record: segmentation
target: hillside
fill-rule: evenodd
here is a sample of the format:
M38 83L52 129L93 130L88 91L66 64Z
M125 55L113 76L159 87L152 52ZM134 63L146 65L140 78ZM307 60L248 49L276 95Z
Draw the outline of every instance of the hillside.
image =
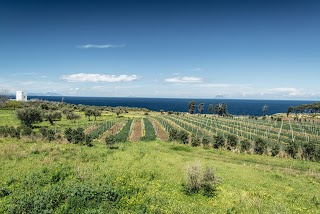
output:
M159 141L118 144L118 149L109 149L103 144L97 144L92 147L88 147L71 144L62 144L39 142L22 143L15 140L0 140L1 187L0 212L13 212L21 213L24 209L27 213L45 211L57 213L63 212L118 213L137 213L141 212L152 213L224 213L228 212L255 213L315 213L319 211L320 187L320 167L318 163L253 155L235 154L229 151L221 151L210 149L195 148L184 145ZM211 166L221 181L214 197L208 197L198 194L187 195L183 190L182 183L184 178L187 165L198 161L204 166Z
M74 106L61 103L35 102L16 110L0 110L0 213L181 213L317 213L320 209L320 165L318 161L319 143L318 124L311 121L295 122L256 118L228 118L209 115L194 115L148 112L137 109L104 107ZM21 127L16 113L20 111L27 114L29 109L42 114L42 121L33 123L32 128ZM290 156L292 135L299 150ZM189 190L190 175L195 176L193 186L200 185L199 189ZM203 182L212 175L216 182ZM314 153L307 153L311 148Z

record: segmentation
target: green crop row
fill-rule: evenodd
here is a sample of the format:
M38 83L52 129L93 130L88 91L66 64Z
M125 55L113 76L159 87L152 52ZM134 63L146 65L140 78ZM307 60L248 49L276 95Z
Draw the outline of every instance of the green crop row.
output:
M120 131L119 133L115 135L115 141L118 142L126 142L129 136L130 132L131 125L133 121L133 119L129 119L125 125Z
M144 125L145 129L145 134L142 138L141 140L144 141L152 141L156 139L156 134L153 126L149 119L145 118L143 118Z

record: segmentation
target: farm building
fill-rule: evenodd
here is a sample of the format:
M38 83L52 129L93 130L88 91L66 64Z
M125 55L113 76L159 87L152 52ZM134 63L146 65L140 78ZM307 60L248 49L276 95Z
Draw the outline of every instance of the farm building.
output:
M21 91L16 91L16 101L27 101L27 94L25 92Z

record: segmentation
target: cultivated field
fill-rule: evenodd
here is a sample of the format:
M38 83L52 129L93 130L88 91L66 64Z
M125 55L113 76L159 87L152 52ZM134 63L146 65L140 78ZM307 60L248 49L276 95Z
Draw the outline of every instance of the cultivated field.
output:
M101 115L94 119L86 116L84 110L76 109L74 113L81 116L76 120L68 120L64 115L52 125L47 121L35 123L31 135L24 133L22 128L20 134L0 134L0 213L189 213L320 213L320 165L318 161L319 143L319 123L312 121L293 122L295 121L242 117L227 118L210 115L172 114L129 110L120 114L110 110L102 110ZM195 165L200 169L212 168L218 181L211 195L203 194L202 190L191 192L185 191L190 167ZM0 110L0 126L17 128L20 124L14 110ZM67 140L65 132L68 128L76 130L82 127L85 137L91 142ZM43 134L41 126L53 131L53 138ZM305 145L315 145L313 153L306 153ZM290 153L292 145L297 146L297 150Z

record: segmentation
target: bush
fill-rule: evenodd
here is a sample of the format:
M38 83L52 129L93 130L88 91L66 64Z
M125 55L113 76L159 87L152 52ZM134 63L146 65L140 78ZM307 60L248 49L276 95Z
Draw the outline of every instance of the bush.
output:
M212 168L207 167L203 170L201 165L199 162L195 162L187 167L186 172L186 179L184 183L183 184L184 189L187 194L200 193L201 193L205 196L206 196L210 197L215 195L219 181L218 177L214 174L214 172Z
M0 135L3 137L7 137L8 135L8 126L1 126L0 129Z
M214 137L215 143L214 141L213 147L217 149L224 146L225 144L225 139L222 135L218 134L218 135Z
M12 126L8 127L6 131L7 131L7 133L11 136L9 137L20 139L20 128L18 127L16 128Z
M172 141L176 139L177 139L178 134L178 130L177 129L173 129L173 128L169 130L169 140Z
M84 133L84 129L80 127L81 128L74 129L68 128L66 129L64 134L68 141L76 144L83 143L87 145L88 145L86 141L87 139L86 135ZM92 138L87 140L91 141L89 142L91 143Z
M84 143L85 145L90 147L93 146L92 142L93 138L92 135L85 135L85 142Z
M202 143L204 147L204 148L208 148L209 144L209 142L208 138L204 137L203 136Z
M278 144L274 144L273 146L272 144L271 151L271 155L274 156L278 155L280 151L280 145Z
M32 127L33 124L37 122L42 122L42 115L40 110L35 108L24 108L16 111L17 117L21 122L21 124L30 127Z
M202 178L201 169L202 171L201 165L199 162L195 162L187 167L186 172L186 182L183 184L185 188L186 192L190 194L199 192L201 188L201 182Z
M65 131L65 136L68 141L71 142L73 137L73 130L71 128L67 128Z
M181 142L181 143L186 144L188 144L188 136L189 136L187 132L182 130L181 129L178 133L178 140L182 141Z
M108 148L111 148L115 145L116 141L115 136L114 135L110 135L106 137L105 140L106 144Z
M47 136L47 127L41 127L39 130L43 138L46 138Z
M31 136L33 132L32 128L26 126L22 128L21 133L22 135L27 136Z
M303 146L303 153L304 157L310 160L314 159L315 158L316 148L316 144L314 142L310 142L308 143L304 143Z
M47 132L47 140L50 142L54 140L55 140L55 131L51 129L48 129Z
M218 186L219 181L218 177L215 175L213 169L209 167L206 167L203 173L202 184L203 191L203 195L210 197L214 195L217 189L217 184Z
M249 150L251 146L251 144L248 139L245 139L240 142L241 147L241 151L244 152Z
M78 128L74 130L73 131L73 142L76 144L83 142L84 138L85 138L84 129L82 128Z
M169 139L170 141L175 140L179 141L184 144L188 144L188 136L189 138L188 132L181 130L177 131L179 130L172 128L169 132Z
M255 147L254 149L256 153L261 155L265 152L267 148L267 144L266 143L263 139L259 138L258 137L255 141Z
M192 136L191 143L192 146L195 147L199 146L200 144L200 139L194 136Z
M286 146L285 150L292 158L296 158L296 156L298 152L299 147L297 143L296 142L292 142L290 143Z
M230 134L231 135L227 135L227 146L229 147L227 147L229 150L234 149L236 148L238 140L237 136Z

